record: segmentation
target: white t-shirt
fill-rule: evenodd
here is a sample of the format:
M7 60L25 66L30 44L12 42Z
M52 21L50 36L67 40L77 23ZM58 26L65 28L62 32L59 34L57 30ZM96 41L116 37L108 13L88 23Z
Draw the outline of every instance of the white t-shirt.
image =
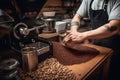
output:
M115 19L120 20L120 0L109 0L107 8L108 16L109 16L108 20L112 20ZM89 17L89 12L91 0L83 0L82 3L77 11L77 15L78 14L83 17ZM105 0L94 0L92 4L92 9L95 10L103 9L104 1Z

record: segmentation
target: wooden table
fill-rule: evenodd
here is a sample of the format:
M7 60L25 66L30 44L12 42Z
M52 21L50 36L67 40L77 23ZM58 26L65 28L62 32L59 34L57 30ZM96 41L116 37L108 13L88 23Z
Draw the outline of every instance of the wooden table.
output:
M59 39L59 34L57 33L41 33L43 34L39 34L38 37L40 37L51 40L52 41L58 41Z
M98 50L99 52L100 50L100 54L98 55L94 58L84 63L74 65L68 66L67 67L73 71L77 76L79 80L87 80L85 79L90 80L89 78L93 78L91 79L94 80L93 77L94 74L94 78L98 73L99 71L101 75L101 71L102 73L102 78L101 76L102 80L106 80L107 76L109 72L109 66L110 58L112 54L113 50L112 52L112 49L104 47L98 46L92 44L86 43L86 46L94 48ZM53 39L56 40L53 38L58 38L59 34L57 33L53 33L49 34L43 33L44 34L40 34L39 37L41 37L53 40ZM102 72L101 70L102 68Z
M70 66L66 66L70 69L77 75L78 79L79 80L106 80L107 78L107 76L109 72L109 66L110 58L112 54L113 51L111 49L99 46L88 44L85 45L96 49L101 52L100 53L99 55L98 55L94 58L84 63L72 65ZM96 73L98 73L101 72L100 74L102 74L100 77L96 75L98 74ZM101 76L101 79L97 79L94 77L96 77L100 78Z
M59 65L63 66L63 67L68 69L68 70L72 71L72 73L78 78L74 79L71 79L74 80L107 80L107 76L109 72L109 64L111 56L113 51L111 49L103 47L90 44L85 44L86 46L97 49L97 50L101 52L95 57L83 63L71 65L63 65L58 62L60 61L56 61L54 64L58 63L57 64L57 65L56 68L53 64L54 63L47 62L46 66L44 62L43 65L44 63L44 67L41 62L40 64L39 62L39 65L42 65L42 67L38 68L37 70L32 73L28 73L28 75L32 75L34 76L33 77L37 78L34 75L34 74L39 74L36 76L41 78L40 79L44 80L43 77L48 79L44 79L46 80L57 80L55 79L59 80L72 80L70 79L69 79L70 77L66 75L67 79L61 79L60 75L59 77L57 73L60 71L62 71L62 68L59 69L59 67L57 67ZM65 73L68 71L63 71L63 75ZM23 75L27 73L21 73ZM48 60L44 60L46 61L42 61L45 62ZM52 79L50 78L52 75ZM54 62L53 59L52 62ZM46 77L47 76L49 77Z

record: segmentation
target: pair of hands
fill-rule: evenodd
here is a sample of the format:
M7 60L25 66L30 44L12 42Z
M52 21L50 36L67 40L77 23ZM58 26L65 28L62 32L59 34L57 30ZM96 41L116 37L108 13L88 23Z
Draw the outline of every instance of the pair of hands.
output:
M64 35L63 43L65 44L71 42L78 43L82 43L84 41L85 37L83 33L81 32L69 30L70 31L67 31Z

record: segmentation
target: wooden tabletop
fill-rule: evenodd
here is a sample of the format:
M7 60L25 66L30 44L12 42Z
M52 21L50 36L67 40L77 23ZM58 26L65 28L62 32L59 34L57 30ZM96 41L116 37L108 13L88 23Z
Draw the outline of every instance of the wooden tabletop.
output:
M58 72L62 72L61 74L64 74L64 73L67 74L67 73L69 71L73 71L71 72L78 78L76 79L68 79L71 77L66 75L63 75L65 76L68 78L62 79L63 80L98 80L96 79L92 79L95 77L93 77L90 79L90 76L93 75L94 72L99 72L97 71L101 70L100 68L99 70L100 66L102 69L102 71L100 72L103 72L99 74L103 76L99 78L103 78L101 79L98 79L100 80L106 80L109 69L109 63L113 50L108 48L94 45L90 44L85 44L85 46L86 46L97 49L100 53L95 57L85 62L77 64L69 65L65 65L58 63L60 62L51 58L49 60L47 59L41 63L39 63L39 67L40 65L43 67L40 67L35 71L32 73L28 73L29 75L27 76L34 76L36 78L34 75L37 74L37 77L40 77L41 79L46 77L47 76L48 76L46 80L52 80L57 78L57 80L60 80L62 75L60 77L58 73ZM23 75L27 73L21 73ZM60 68L58 67L60 66L63 68ZM97 76L95 73L94 76ZM61 70L65 70L65 71L63 71ZM61 69L64 68L66 69ZM56 67L55 65L56 63ZM52 79L51 77L52 75ZM50 62L51 61L53 62ZM66 70L68 70L68 71L67 71Z
M107 76L109 69L109 64L110 58L112 54L113 50L109 48L98 46L88 43L86 43L86 46L97 49L97 50L101 53L92 59L86 62L79 64L72 65L70 66L66 66L73 71L77 76L79 80L85 80L88 76L92 75L90 74L92 73L99 67L100 67L103 63L105 68L106 68L102 75L104 76L104 79L102 80L106 80L105 79ZM47 33L49 34L44 33L42 34L40 34L39 37L48 38L48 39L52 37L58 36L60 34L56 33Z
M101 66L104 62L105 63L106 71L104 72L103 73L104 79L108 73L107 74L108 70L107 72L107 67L109 68L109 61L113 51L111 49L99 46L88 44L86 44L86 46L94 48L98 50L99 52L100 50L100 54L98 55L94 58L84 63L72 65L70 66L66 66L73 71L78 77L79 80L85 80L88 76L92 75L90 74L93 73L99 66L100 68L100 64ZM108 60L108 64L107 62ZM106 72L106 74L104 73Z
M58 36L58 33L43 33L41 34L40 34L37 36L48 39L51 38Z

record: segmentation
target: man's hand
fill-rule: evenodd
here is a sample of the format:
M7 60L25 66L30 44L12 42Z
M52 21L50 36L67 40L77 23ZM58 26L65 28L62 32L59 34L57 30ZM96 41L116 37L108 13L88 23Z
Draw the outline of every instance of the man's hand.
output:
M84 33L83 33L76 31L71 31L67 32L67 34L63 40L63 43L66 43L70 41L77 42L78 43L79 42L80 43L84 41L85 39Z
M70 35L71 30L70 32L70 30L66 32L64 36L63 43L66 43L70 41L71 40Z

